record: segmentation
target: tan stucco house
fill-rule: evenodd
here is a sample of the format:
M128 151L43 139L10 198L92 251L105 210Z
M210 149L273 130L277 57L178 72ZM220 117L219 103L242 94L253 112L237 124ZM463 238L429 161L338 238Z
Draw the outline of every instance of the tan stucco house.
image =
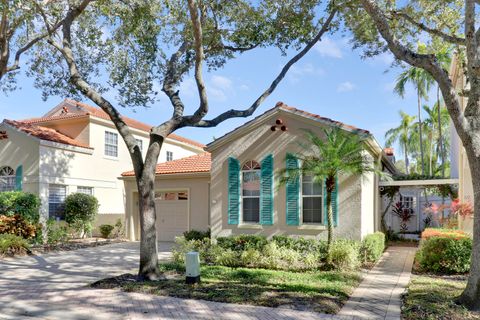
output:
M107 114L98 108L72 100L66 99L41 117L17 121L5 120L0 124L0 191L21 190L38 194L42 200L41 219L61 217L63 201L68 194L78 192L92 194L98 198L100 205L97 224L114 223L119 218L123 220L125 216L125 191L123 182L117 180L120 173L132 167L128 150ZM204 145L172 133L166 140L160 156L161 161L170 161L204 152ZM124 121L129 125L136 139L140 140L144 153L148 145L150 126L124 116Z
M299 151L299 142L305 141L305 128L322 136L324 128L336 127L365 137L365 155L370 159L372 166L379 163L386 172L394 172L395 168L373 136L367 131L278 103L275 107L207 145L206 153L157 165L156 185L157 225L159 240L170 241L188 229L205 230L210 227L213 237L244 233L270 236L284 234L322 238L326 236L326 227L323 185L313 183L309 176L286 185L279 185L276 173L287 166L301 165L291 155ZM336 236L345 238L359 239L380 229L380 199L378 190L379 178L374 172L360 176L339 176L334 208ZM138 196L132 172L124 172L121 178L125 184L127 203L126 213L128 225L127 234L132 239L139 239Z

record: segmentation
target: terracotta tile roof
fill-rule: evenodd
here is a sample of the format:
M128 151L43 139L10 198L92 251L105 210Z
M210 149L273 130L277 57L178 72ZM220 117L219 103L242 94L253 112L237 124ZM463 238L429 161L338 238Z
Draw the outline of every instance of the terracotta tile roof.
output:
M254 122L258 119L269 113L273 113L276 110L283 110L288 112L297 114L317 120L342 128L346 129L353 132L366 134L370 135L370 132L367 130L358 128L354 126L349 125L342 122L338 121L315 114L298 109L287 105L282 102L277 102L274 108L272 108L259 115L233 130L227 133L213 141L208 144L207 147L210 147L226 137L237 131L243 127Z
M95 107L89 105L84 103L69 99L66 99L65 102L79 106L90 114L90 115L110 121L110 117L102 109ZM126 117L122 117L127 125L133 128L144 131L149 132L152 126L130 118ZM190 139L185 138L176 134L172 133L167 137L174 140L195 146L204 149L205 145Z
M194 173L209 172L211 168L211 154L206 152L201 154L191 156L167 162L160 163L156 167L156 175L168 174L189 173ZM134 171L123 172L121 176L134 176Z
M73 119L88 116L92 116L106 120L111 121L109 116L102 109L80 102L70 99L66 99L59 105L67 105L80 108L80 110L75 110L74 112L51 116L46 116L22 120L22 122L33 124L58 120ZM131 127L142 131L149 132L152 126L128 117L123 117L126 124ZM193 140L171 133L168 138L194 146L203 149L205 145Z
M275 107L281 109L306 116L327 122L339 127L353 131L356 131L360 133L370 134L371 133L367 130L363 129L350 125L346 124L342 122L338 121L315 114L298 109L287 105L282 102L278 102Z
M25 122L9 120L5 119L4 123L30 135L39 139L54 142L72 146L92 149L88 145L81 143L74 139L70 137L51 128L44 127Z

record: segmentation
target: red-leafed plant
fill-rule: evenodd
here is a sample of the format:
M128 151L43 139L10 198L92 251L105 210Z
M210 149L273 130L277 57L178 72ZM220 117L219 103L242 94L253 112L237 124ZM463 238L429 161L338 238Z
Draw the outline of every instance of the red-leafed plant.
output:
M401 202L397 202L393 207L392 211L400 220L400 225L401 231L406 231L408 228L408 223L412 218L414 215L414 210L410 208L406 208Z

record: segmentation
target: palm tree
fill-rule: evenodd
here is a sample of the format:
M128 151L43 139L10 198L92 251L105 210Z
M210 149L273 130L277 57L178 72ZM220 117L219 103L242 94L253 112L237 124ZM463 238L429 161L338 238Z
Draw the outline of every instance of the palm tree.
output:
M415 117L409 115L403 111L399 111L401 119L400 125L387 131L385 135L386 141L386 146L392 146L396 142L398 142L400 147L403 151L404 156L405 160L405 172L408 176L409 172L409 160L408 155L410 148L410 142L412 126Z
M361 175L367 172L377 172L366 157L364 151L364 142L365 136L349 133L339 128L332 128L334 129L324 130L324 136L322 137L316 135L310 131L306 131L306 137L307 143L300 144L302 151L295 155L301 164L298 168L282 170L280 180L283 185L292 179L295 179L304 175L311 175L314 182L319 183L325 182L328 234L328 243L327 248L329 253L333 239L333 217L332 194L335 190L336 180L339 175Z
M407 83L413 84L415 88L417 93L418 115L418 126L420 145L421 171L423 176L425 172L424 153L423 146L424 141L422 133L421 107L421 103L422 99L428 99L428 92L430 88L434 81L430 74L423 69L414 67L410 67L399 75L395 86L394 91L403 98L405 95L405 91Z
M441 170L441 176L445 177L445 158L447 155L446 150L448 150L449 142L449 136L446 130L442 130L441 128L448 128L449 124L449 116L448 112L445 108L441 108L441 106L437 101L432 108L425 105L423 107L428 116L424 122L425 126L429 131L431 136L430 155L431 167L430 175L437 175ZM440 165L438 168L438 156L437 158L433 156L434 152L440 156Z

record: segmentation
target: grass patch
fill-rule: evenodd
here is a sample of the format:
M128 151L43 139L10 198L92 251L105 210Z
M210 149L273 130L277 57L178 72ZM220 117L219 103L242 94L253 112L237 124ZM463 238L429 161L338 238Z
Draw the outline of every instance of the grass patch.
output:
M274 307L283 306L298 310L307 310L328 313L337 313L351 293L361 280L360 274L355 272L322 271L296 272L243 268L232 268L220 266L201 266L201 284L194 286L189 286L184 283L183 267L171 263L162 264L161 268L165 273L167 280L154 282L136 282L134 275L125 275L115 278L106 279L96 282L92 286L98 288L120 288L126 291L193 299L200 299L221 302L245 304Z
M402 310L402 319L406 320L423 319L429 320L444 319L456 320L473 319L480 319L480 313L476 312L471 312L461 306L456 304L455 300L461 293L466 285L466 276L442 276L424 275L412 275L412 279L409 285L408 292L404 299L404 304Z

